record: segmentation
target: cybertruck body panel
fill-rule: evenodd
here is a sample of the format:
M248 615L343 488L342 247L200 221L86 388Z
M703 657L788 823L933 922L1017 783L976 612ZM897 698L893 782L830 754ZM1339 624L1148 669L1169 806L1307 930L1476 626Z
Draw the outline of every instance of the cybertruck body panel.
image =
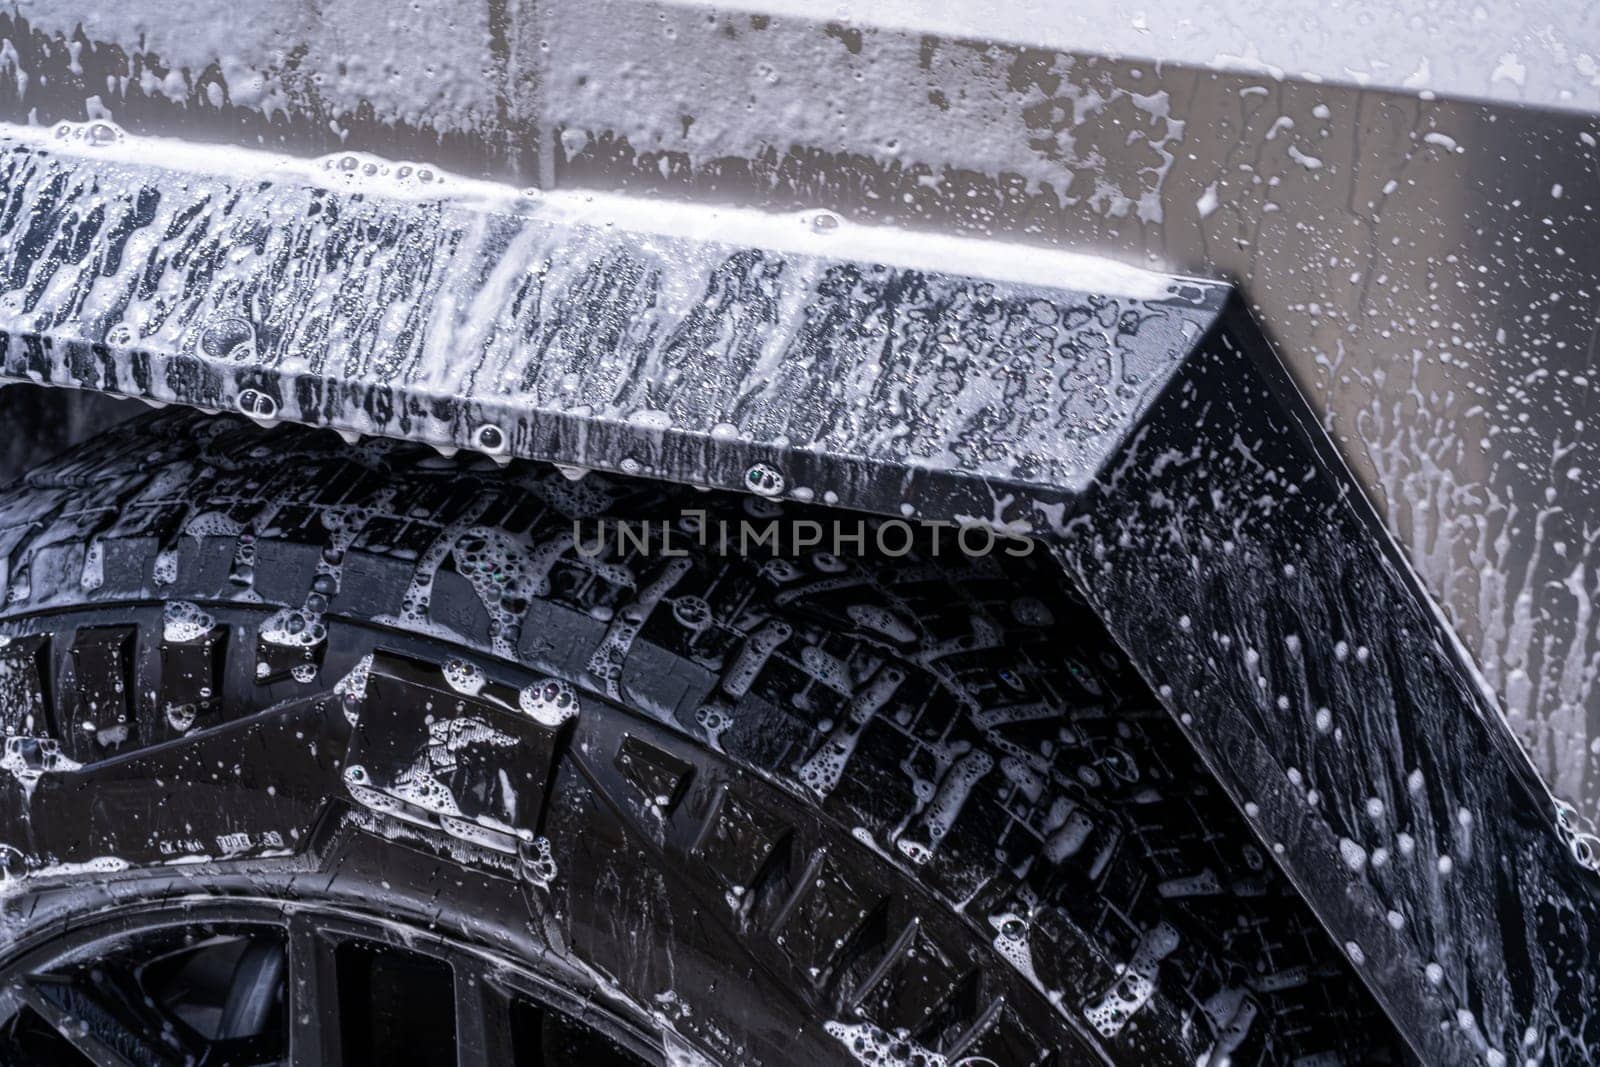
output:
M1595 1037L1592 936L1600 928L1591 815L1593 502L1585 425L1600 269L1593 197L1595 29L1523 20L1516 50L1429 65L1312 71L1293 34L1201 64L1193 35L1167 59L1155 32L1145 59L1056 51L1067 28L1023 44L900 12L881 26L670 4L523 8L495 3L373 23L363 5L263 5L219 42L176 14L28 9L6 17L0 268L6 378L707 486L1037 537L1062 562L1418 1052L1435 1062L1583 1062Z

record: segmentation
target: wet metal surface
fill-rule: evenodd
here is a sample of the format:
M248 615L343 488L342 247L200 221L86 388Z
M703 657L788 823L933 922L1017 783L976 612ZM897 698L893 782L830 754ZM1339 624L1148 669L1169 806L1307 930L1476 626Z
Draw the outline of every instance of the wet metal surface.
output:
M95 136L137 158L150 151L102 122L0 141L0 173L12 194L0 213L0 314L6 377L465 448L730 488L763 489L762 463L780 474L766 489L866 510L1032 527L1031 503L1080 493L1134 418L1213 321L1227 288L1060 257L1052 286L842 260L826 253L847 250L797 216L739 236L795 238L796 250L745 248L683 235L747 216L688 213L678 232L642 233L613 224L633 208L622 200L570 210L522 197L484 204L445 188L436 199L370 157L332 156L298 174L203 175L95 157Z

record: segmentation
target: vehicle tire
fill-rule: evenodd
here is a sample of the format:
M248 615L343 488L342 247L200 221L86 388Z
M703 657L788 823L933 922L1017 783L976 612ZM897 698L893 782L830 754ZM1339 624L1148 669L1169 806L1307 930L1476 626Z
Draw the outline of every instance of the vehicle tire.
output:
M1085 606L1075 599L1046 555L968 557L922 533L909 556L868 546L862 556L725 550L711 531L827 513L769 500L438 455L420 446L163 412L112 430L0 492L0 712L6 735L0 791L11 1047L16 1058L53 1040L138 1062L273 1060L292 1042L295 1063L356 1062L382 1038L427 1062L426 1035L454 1032L465 1061L539 1063L552 1026L575 1026L584 1063L615 1044L618 1062L969 1064L1385 1062L1398 1057L1391 1028ZM174 946L234 945L223 991L180 1011L139 983L175 970ZM279 1005L227 1030L246 957L257 1002L280 971ZM648 550L597 535L600 515L648 529ZM423 956L381 980L371 952ZM544 1014L544 1037L526 1038L522 1003Z

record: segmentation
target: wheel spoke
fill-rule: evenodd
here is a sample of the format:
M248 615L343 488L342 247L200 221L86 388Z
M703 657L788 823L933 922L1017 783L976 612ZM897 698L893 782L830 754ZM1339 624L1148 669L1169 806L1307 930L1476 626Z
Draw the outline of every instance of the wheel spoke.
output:
M160 1023L134 1010L126 1002L124 989L110 992L99 990L82 978L57 976L40 976L24 979L19 988L21 999L62 1036L65 1040L99 1067L126 1067L170 1061L173 1050L150 1042L148 1034L160 1031Z
M217 1036L221 1040L252 1036L262 1031L277 1002L284 981L285 953L282 944L272 941L254 941L247 947L235 967Z
M290 1064L294 1067L322 1067L342 1063L337 1017L337 971L333 945L310 916L294 915L288 923L288 980L286 996L289 1025Z
M497 1067L512 1063L514 1054L508 998L488 982L483 972L466 969L458 962L454 976L458 1067Z

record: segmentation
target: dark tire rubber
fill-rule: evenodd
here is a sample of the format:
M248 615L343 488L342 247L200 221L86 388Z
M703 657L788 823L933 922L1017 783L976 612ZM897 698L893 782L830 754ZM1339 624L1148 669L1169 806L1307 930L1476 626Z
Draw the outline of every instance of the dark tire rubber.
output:
M1391 1028L1148 692L1046 556L970 558L923 543L910 557L742 556L696 542L706 523L819 513L768 501L468 459L378 440L347 447L333 434L165 412L113 430L0 493L0 714L8 741L0 794L11 959L93 915L182 895L319 902L445 932L518 960L581 1005L604 1003L678 1057L736 1064L1372 1063L1399 1059ZM656 551L579 552L573 519L648 518ZM660 551L660 521L674 526L673 556Z

